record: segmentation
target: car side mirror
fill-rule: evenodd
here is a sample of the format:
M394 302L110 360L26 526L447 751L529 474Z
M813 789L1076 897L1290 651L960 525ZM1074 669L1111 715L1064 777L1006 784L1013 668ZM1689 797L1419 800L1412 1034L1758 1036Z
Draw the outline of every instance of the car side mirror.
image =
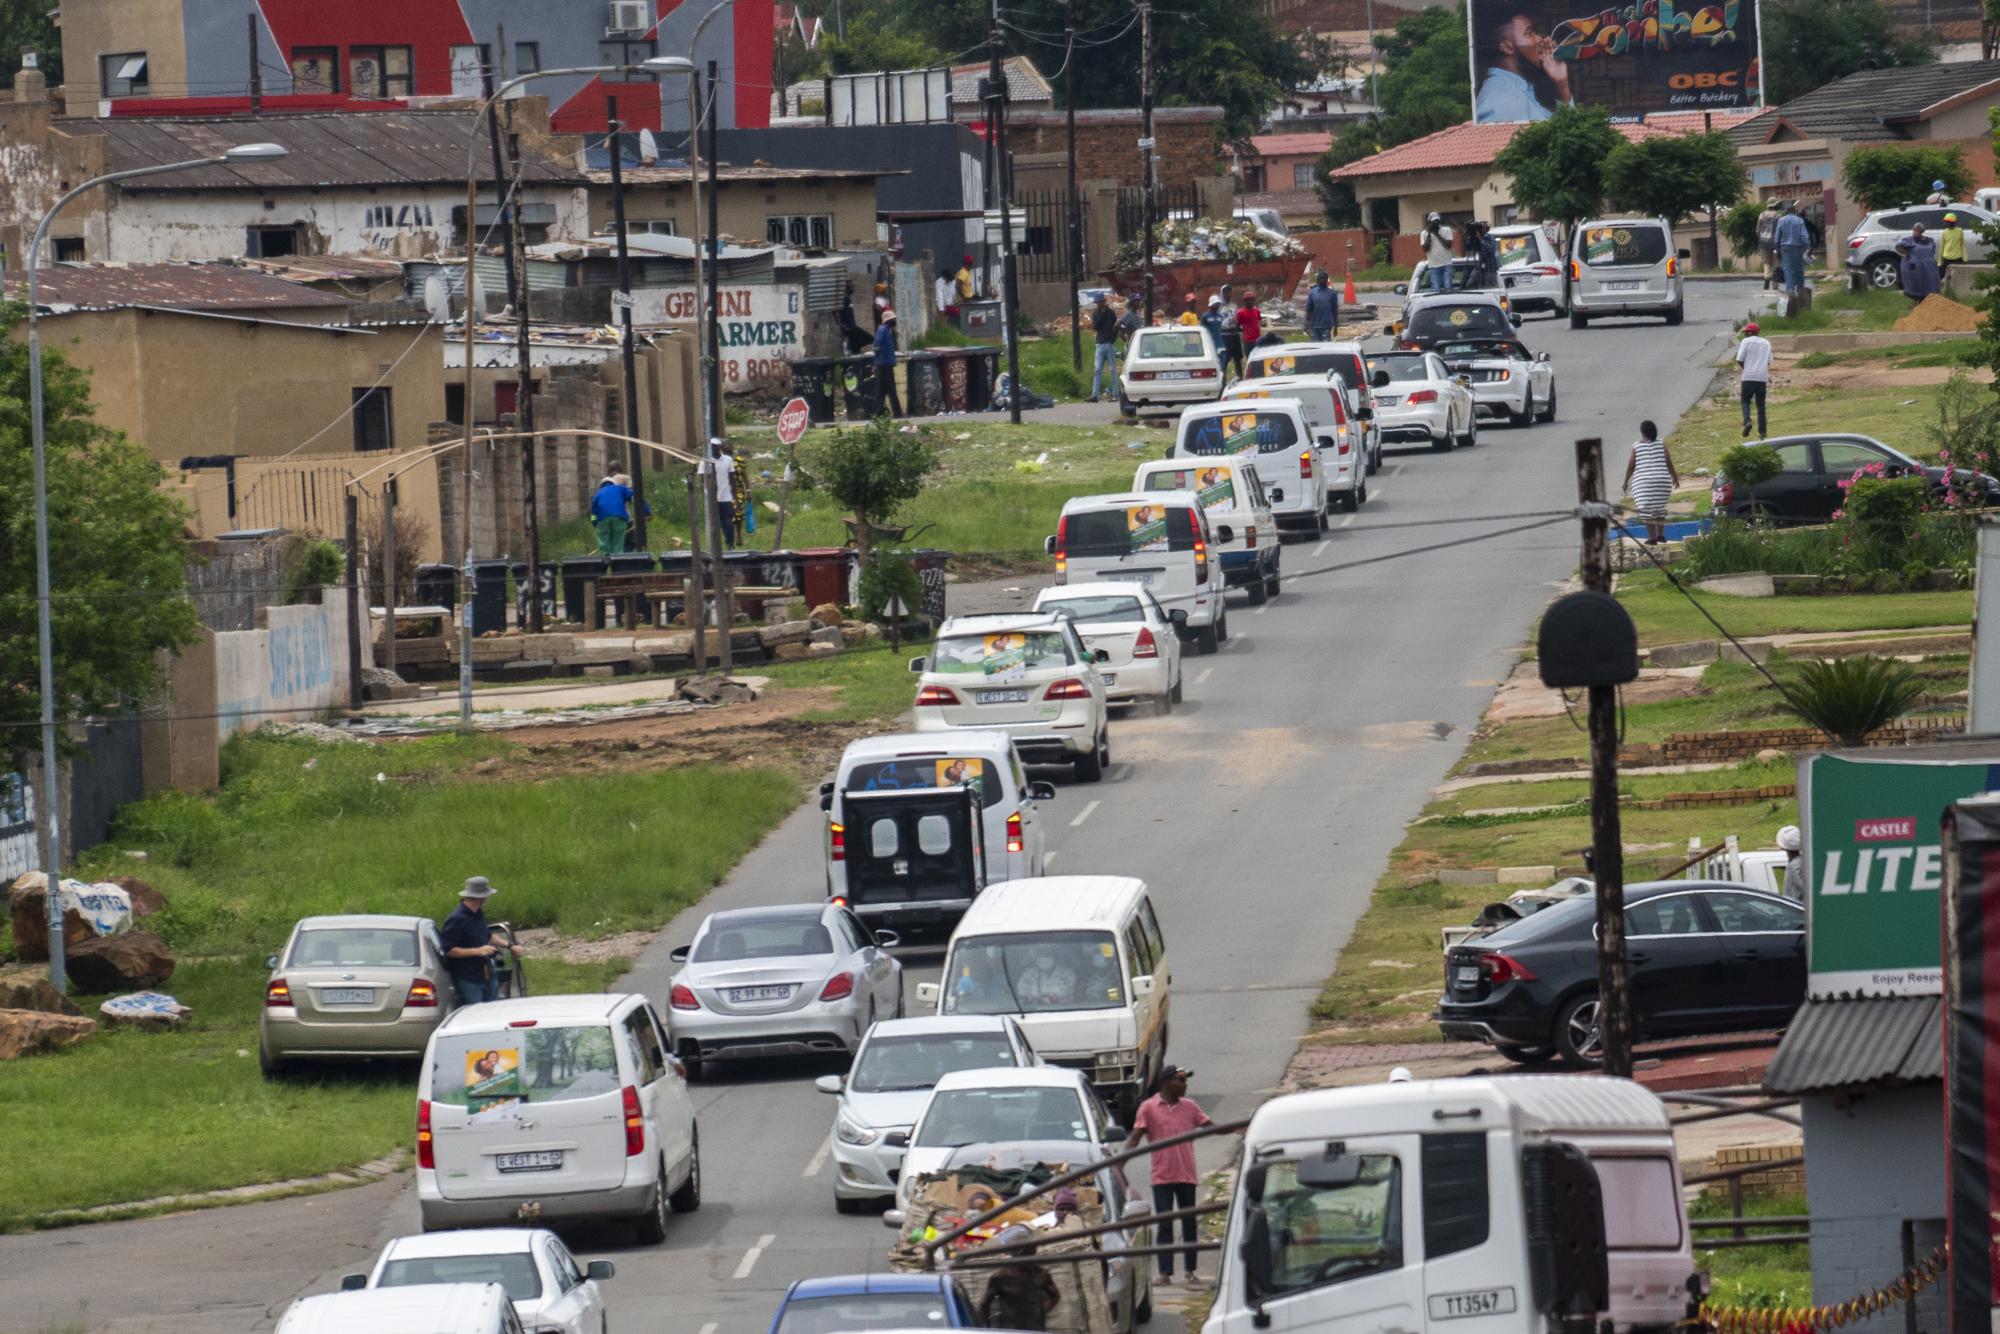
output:
M1092 661L1100 664L1107 663L1111 660L1111 656L1108 650L1100 648L1093 651L1092 657Z
M1122 1216L1126 1219L1138 1218L1148 1216L1153 1212L1150 1202L1133 1195L1126 1201Z
M1122 1142L1129 1133L1128 1128L1114 1122L1107 1125L1104 1134L1104 1142L1108 1144Z
M1401 327L1399 323L1391 322L1383 326L1382 331L1384 335L1393 337L1399 333Z
M886 1132L883 1137L883 1144L888 1147L907 1148L910 1142L910 1136L907 1130L898 1129Z
M1409 291L1409 287L1407 283L1396 283L1392 289L1395 294L1400 295L1407 295Z
M691 950L690 944L673 948L670 953L670 962L684 963L688 960Z
M279 965L279 955L273 954L266 957L265 962L266 969L276 969Z
M1523 317L1517 313L1509 313L1508 318L1510 323L1513 327L1518 328L1523 324Z
M925 658L920 657L914 657L909 660L909 669L911 673L920 674L925 670Z
M1056 550L1056 541L1055 536L1051 535L1045 538L1044 547L1045 554L1054 555Z
M893 1208L885 1211L880 1218L884 1226L892 1230L900 1230L907 1222L907 1215L905 1211Z
M920 1003L935 1005L939 999L941 992L940 984L933 982L920 982L917 987L917 997Z
M1036 801L1047 801L1056 799L1058 794L1054 784L1047 781L1032 781L1027 786L1027 794L1030 799Z
M1536 353L1535 361L1539 363L1546 363L1553 360L1548 352L1544 351Z
M1467 374L1461 373L1453 376L1453 382L1462 386L1469 386L1472 382L1471 377Z
M1169 611L1168 615L1171 623L1177 628L1184 629L1188 622L1188 612L1182 608L1176 608Z
M1371 377L1371 387L1376 388L1388 387L1392 383L1392 378L1389 372L1385 370L1376 370Z
M844 1080L842 1076L834 1074L826 1074L818 1077L815 1081L815 1088L822 1093L837 1096L842 1093L844 1086Z
M1676 251L1678 259L1686 260L1692 258L1692 254L1690 250L1686 248L1681 248Z
M585 1276L587 1280L600 1281L610 1280L615 1277L616 1271L614 1263L608 1260L595 1260L588 1263L586 1267Z
M1233 541L1236 535L1232 526L1225 524L1219 524L1215 530L1215 537L1218 542L1225 543Z
M893 948L900 945L901 938L899 933L893 930L883 929L874 932L874 943L878 946L884 948Z
M1143 998L1152 995L1155 990L1155 979L1149 975L1142 975L1133 977L1131 987L1134 998Z
M1892 463L1885 466L1884 475L1891 478L1905 476L1909 471L1905 464Z
M830 780L820 784L819 791L820 809L830 812L834 791L834 785Z
M349 1274L342 1277L340 1281L339 1290L344 1292L351 1291L365 1290L367 1286L367 1274Z

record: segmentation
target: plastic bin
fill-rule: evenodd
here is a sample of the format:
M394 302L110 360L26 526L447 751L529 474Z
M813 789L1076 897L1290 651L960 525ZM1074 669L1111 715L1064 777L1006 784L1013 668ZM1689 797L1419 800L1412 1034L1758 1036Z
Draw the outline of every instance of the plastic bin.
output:
M841 396L847 420L861 423L870 419L873 400L873 368L871 356L863 355L842 360L837 367L841 377Z
M936 415L942 410L944 399L938 359L934 353L928 351L912 352L902 358L905 370L906 382L903 398L906 414L913 417L927 417Z
M946 412L964 412L967 406L967 358L962 348L941 348L933 351L938 370L941 399L939 410Z
M849 569L855 553L848 547L800 549L797 554L801 564L801 591L809 608L829 603L844 605L849 601Z
M992 402L999 373L1000 348L969 348L964 350L966 358L966 411L988 411Z
M801 587L798 554L790 551L736 550L724 553L725 566L738 585Z
M456 568L447 564L425 564L418 566L414 581L414 595L418 605L434 605L456 609L459 573Z
M834 358L815 357L795 359L790 363L794 392L808 403L810 421L816 425L830 424L837 419L836 386L839 380L838 363Z
M534 592L529 580L529 567L527 563L516 561L510 567L515 585L516 624L525 627L531 623L531 610L530 599ZM557 619L562 611L556 596L557 582L555 562L544 562L540 568L539 590L542 601L542 613L545 621Z
M572 556L560 560L560 576L564 619L582 624L585 620L584 584L609 572L609 562L604 556Z
M507 627L508 583L512 564L503 558L473 561L473 632L475 636L505 631Z
M951 553L939 549L921 548L910 552L910 560L922 583L923 591L921 614L935 622L941 622L946 616L947 564Z

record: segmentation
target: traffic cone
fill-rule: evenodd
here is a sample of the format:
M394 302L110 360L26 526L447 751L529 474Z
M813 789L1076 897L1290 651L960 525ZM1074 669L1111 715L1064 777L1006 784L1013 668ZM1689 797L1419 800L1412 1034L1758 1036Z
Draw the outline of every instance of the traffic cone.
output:
M1359 305L1351 269L1346 273L1343 297L1343 303L1350 306Z

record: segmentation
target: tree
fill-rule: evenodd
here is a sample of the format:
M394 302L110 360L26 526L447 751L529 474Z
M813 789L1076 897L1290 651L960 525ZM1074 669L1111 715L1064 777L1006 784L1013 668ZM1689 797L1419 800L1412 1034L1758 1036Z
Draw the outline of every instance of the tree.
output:
M88 399L88 376L53 349L44 353L53 634L58 718L73 718L113 711L130 699L144 699L160 685L158 654L190 644L199 630L194 608L184 595L186 510L159 488L163 472L142 447L97 424ZM38 744L33 726L40 711L27 349L7 334L24 316L20 306L0 306L0 682L0 763L12 768Z
M1336 229L1362 226L1362 212L1351 181L1333 179L1330 173L1336 169L1379 152L1383 146L1376 126L1366 121L1353 121L1341 127L1328 150L1317 160L1314 170L1314 186L1330 226Z
M1954 198L1965 198L1974 187L1973 177L1963 162L1958 148L1911 145L1882 145L1851 150L1842 166L1842 178L1848 189L1868 210L1891 208L1924 200L1932 191L1932 181L1944 180L1947 193Z
M1747 187L1747 174L1726 134L1718 132L1621 142L1604 165L1603 179L1606 193L1629 211L1678 223L1695 210L1736 203Z
M840 430L808 454L808 468L818 488L827 492L853 517L858 555L863 568L869 565L873 526L891 519L898 507L919 495L928 476L940 465L937 450L921 432L904 434L890 417L880 416L860 431Z
M1745 200L1736 204L1725 212L1720 221L1719 230L1735 255L1741 258L1747 258L1757 252L1759 242L1758 228L1763 209L1755 200Z
M1781 105L1835 80L1860 71L1923 65L1936 62L1940 43L1934 31L1912 36L1898 29L1892 13L1878 0L1785 0L1762 9L1763 78L1766 105Z
M924 38L892 25L891 21L867 13L846 19L844 37L836 37L830 32L823 35L820 44L828 66L835 75L926 68L945 62L944 56Z
M1533 216L1561 221L1566 229L1600 210L1606 190L1604 175L1607 163L1625 142L1602 107L1563 105L1546 120L1524 126L1495 158L1495 168L1513 177L1513 201Z
M43 0L0 0L0 80L11 83L21 66L20 51L25 47L37 52L41 71L45 74L49 87L59 86L63 80L63 66L60 34L52 18L56 8Z
M1467 18L1462 6L1452 10L1429 7L1397 22L1393 34L1375 39L1384 64L1377 81L1381 112L1379 136L1384 146L1393 146L1468 120L1472 99L1466 49Z

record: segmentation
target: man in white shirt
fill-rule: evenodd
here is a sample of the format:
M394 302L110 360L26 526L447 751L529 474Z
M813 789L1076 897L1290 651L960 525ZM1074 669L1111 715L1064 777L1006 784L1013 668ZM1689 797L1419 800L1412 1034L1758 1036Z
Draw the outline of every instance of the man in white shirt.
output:
M1535 122L1548 119L1552 113L1540 100L1527 76L1537 69L1550 81L1558 103L1572 103L1566 65L1557 56L1553 40L1537 32L1532 19L1526 14L1512 14L1490 31L1487 40L1490 62L1479 85L1475 103L1475 120L1479 123Z
M1756 433L1760 440L1767 437L1766 401L1772 353L1771 343L1761 335L1757 322L1746 323L1735 357L1740 369L1740 396L1743 418L1743 438L1749 438L1752 429L1751 406L1753 398L1756 406Z
M726 442L716 441L713 461L718 518L724 550L732 548L737 544L737 513L734 481L735 460Z
M1431 292L1446 292L1450 291L1450 267L1453 255L1454 230L1443 222L1440 214L1431 211L1418 238L1426 260L1426 279Z

